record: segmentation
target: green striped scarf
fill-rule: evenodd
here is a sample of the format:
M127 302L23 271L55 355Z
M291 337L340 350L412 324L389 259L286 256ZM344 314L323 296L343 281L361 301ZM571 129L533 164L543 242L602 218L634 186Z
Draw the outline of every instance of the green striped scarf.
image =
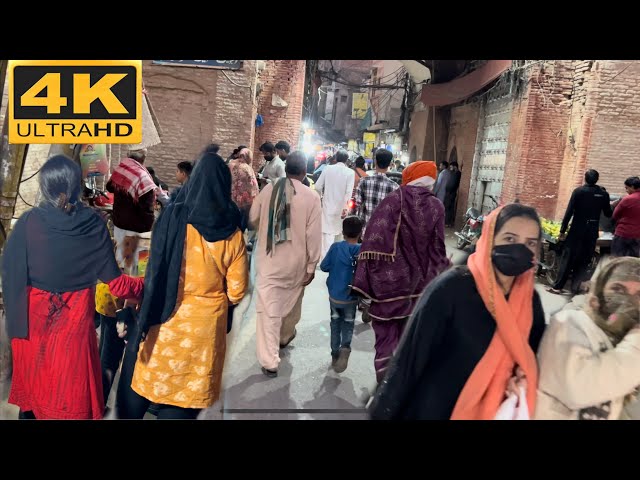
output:
M272 254L273 246L291 239L290 222L290 215L291 199L296 193L291 180L285 177L277 181L274 185L270 199L269 210L269 225L267 235L267 240L266 251L268 255Z

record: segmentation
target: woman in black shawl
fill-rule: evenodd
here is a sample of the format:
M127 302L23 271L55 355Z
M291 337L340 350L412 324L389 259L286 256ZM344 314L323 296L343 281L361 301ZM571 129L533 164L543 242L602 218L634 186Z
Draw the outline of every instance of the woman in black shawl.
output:
M240 212L231 199L231 174L223 159L215 153L205 152L196 164L189 181L184 185L175 201L164 210L153 231L149 263L147 268L145 297L141 309L138 328L127 348L121 374L116 409L117 418L141 419L151 402L157 404L158 419L194 419L201 409L211 406L219 397L226 345L228 306L241 302L248 284L248 266L243 236L240 230Z
M99 279L108 285L113 294L124 299L141 297L143 288L143 280L122 275L115 258L113 245L105 223L94 210L84 206L79 199L81 192L81 168L66 156L58 155L48 160L40 170L39 183L42 200L39 205L21 216L8 239L2 258L3 295L5 304L8 336L12 339L13 375L9 402L20 407L22 418L53 419L102 419L104 412L101 371L94 320L95 300L95 285Z

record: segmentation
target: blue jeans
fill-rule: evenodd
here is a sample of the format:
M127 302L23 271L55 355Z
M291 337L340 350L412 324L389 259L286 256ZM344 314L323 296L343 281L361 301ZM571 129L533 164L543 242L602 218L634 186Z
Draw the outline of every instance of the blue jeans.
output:
M330 305L331 313L331 356L338 357L340 348L350 348L353 332L357 307L357 303L345 305L339 307L333 304Z

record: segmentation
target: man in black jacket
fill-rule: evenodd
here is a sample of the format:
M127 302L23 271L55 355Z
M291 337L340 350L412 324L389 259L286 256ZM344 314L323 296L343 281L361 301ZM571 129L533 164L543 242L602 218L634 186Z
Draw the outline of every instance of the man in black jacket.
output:
M585 272L589 265L594 254L599 233L599 225L601 212L607 217L611 217L612 213L609 194L601 187L596 185L599 179L599 173L592 169L585 172L585 185L576 188L573 192L561 226L560 235L560 240L566 240L564 245L557 278L555 283L548 291L559 295L568 279L572 274L572 293L578 294ZM564 235L571 220L571 225L568 235Z
M453 160L449 165L449 169L451 173L449 180L445 186L445 200L444 202L446 215L445 216L445 226L452 227L455 221L455 211L457 194L461 179L461 173L457 161Z

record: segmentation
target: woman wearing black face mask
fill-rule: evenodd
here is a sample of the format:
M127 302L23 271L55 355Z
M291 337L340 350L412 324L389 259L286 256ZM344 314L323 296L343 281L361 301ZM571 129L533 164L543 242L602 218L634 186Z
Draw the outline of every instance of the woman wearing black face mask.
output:
M518 204L511 204L495 210L486 218L476 250L469 258L468 265L451 269L439 276L427 287L415 309L385 377L379 386L369 410L373 419L439 420L452 419L494 419L508 391L517 391L519 387L525 387L529 413L534 413L538 371L535 355L545 327L545 319L540 299L534 288L534 274L541 233L539 217L534 209Z

